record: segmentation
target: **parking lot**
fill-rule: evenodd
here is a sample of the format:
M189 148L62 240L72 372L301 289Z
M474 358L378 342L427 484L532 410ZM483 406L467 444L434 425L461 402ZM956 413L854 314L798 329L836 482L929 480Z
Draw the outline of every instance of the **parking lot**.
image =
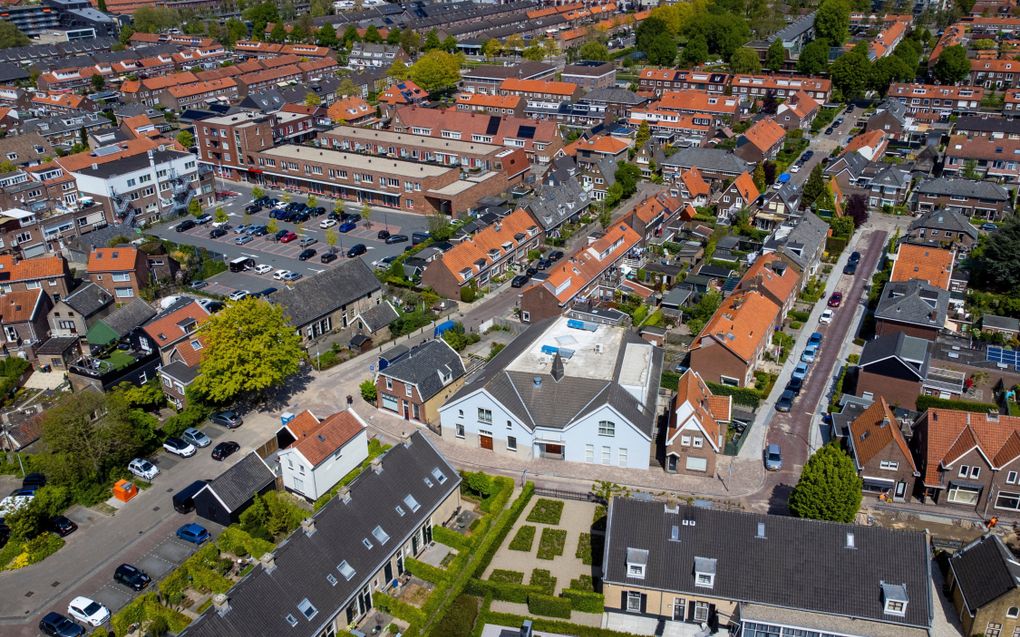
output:
M386 230L391 234L410 234L428 229L428 219L424 216L373 208L369 222L359 221L356 228L346 233L337 232L339 226L332 226L337 236L336 250L339 259L329 264L323 264L320 259L330 248L326 240L327 230L320 228L320 224L327 216L314 217L300 226L287 222L274 220L279 230L292 230L301 237L315 239L315 243L302 247L297 239L286 244L273 240L271 235L256 237L242 246L235 242L242 235L235 232L236 226L244 223L266 225L270 220L268 207L255 214L245 215L244 209L252 200L249 187L231 183L230 189L240 194L218 203L228 214L228 222L232 227L224 237L210 238L213 226L210 222L178 233L174 227L184 218L151 228L149 232L167 240L203 248L222 255L227 261L240 257L252 257L257 264L270 265L274 270L290 270L308 277L335 266L347 259L346 253L355 244L364 244L367 250L361 257L369 264L387 257L400 254L409 246L410 242L388 245L377 237L380 230ZM205 291L212 294L225 295L240 289L256 292L271 287L282 288L286 283L272 279L272 272L260 276L251 271L242 273L223 273L211 278ZM317 253L306 261L299 260L298 255L307 247L314 249ZM331 211L335 202L320 199L317 204ZM347 209L351 212L361 212L355 204L348 204ZM293 197L293 202L307 202L307 197ZM283 193L267 191L268 196L281 197Z

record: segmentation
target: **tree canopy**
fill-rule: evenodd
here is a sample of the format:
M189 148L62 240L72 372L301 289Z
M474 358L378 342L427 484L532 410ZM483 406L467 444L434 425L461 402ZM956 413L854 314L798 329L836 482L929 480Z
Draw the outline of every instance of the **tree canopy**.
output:
M461 58L457 55L440 50L432 50L421 56L408 70L407 76L428 93L445 92L455 88L460 79Z
M831 65L830 74L833 86L840 91L845 101L849 101L860 97L872 84L873 69L872 64L867 57L856 50L854 50L841 56Z
M213 403L225 403L247 395L256 395L281 385L298 371L305 355L300 338L285 316L282 307L264 300L250 297L241 301L232 303L209 319L201 331L207 344L200 374L192 384L196 394Z
M833 45L840 46L849 38L850 18L851 9L848 0L823 0L817 9L814 26L818 38L826 40Z
M164 31L179 25L181 21L177 11L164 7L144 6L138 8L132 15L133 28L137 31L153 33Z
M579 47L578 51L579 59L597 61L608 61L610 58L609 50L603 43L596 40L588 40Z
M830 443L815 451L804 466L799 481L790 496L789 503L790 511L797 517L846 523L853 522L859 509L862 498L862 480L857 474L852 459L835 443Z
M1020 221L1014 214L995 232L983 235L977 247L973 249L967 261L971 276L972 285L980 289L1001 293L1014 293L1020 286L1020 261L1017 257L1020 244Z
M943 49L938 58L933 69L936 79L945 84L954 84L967 78L970 72L970 64L965 48L961 45L953 45Z
M828 67L829 45L826 40L815 39L804 46L798 59L797 65L797 69L800 73L812 75L821 74L827 71Z
M782 70L786 57L786 51L780 39L775 39L770 45L766 53L766 58L765 65L769 70L774 71Z
M754 74L760 73L762 69L758 53L748 47L741 47L734 52L730 60L730 68L733 73Z

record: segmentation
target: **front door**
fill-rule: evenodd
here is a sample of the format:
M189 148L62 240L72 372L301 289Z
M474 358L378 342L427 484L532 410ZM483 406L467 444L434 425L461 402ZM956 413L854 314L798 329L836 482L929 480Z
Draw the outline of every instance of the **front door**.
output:
M391 561L387 561L384 568L384 577L386 581L387 585L393 580L393 570Z
M485 449L492 450L493 448L493 440L491 436L485 435L480 435L479 439L480 441L480 447Z
M895 500L900 501L904 500L906 484L905 481L900 481L896 484L894 496Z
M673 621L685 621L686 602L684 598L674 597L672 617Z
M403 415L406 421L407 420L409 419L409 409L407 401L403 401Z
M667 456L667 471L673 473L677 472L678 457L674 455Z

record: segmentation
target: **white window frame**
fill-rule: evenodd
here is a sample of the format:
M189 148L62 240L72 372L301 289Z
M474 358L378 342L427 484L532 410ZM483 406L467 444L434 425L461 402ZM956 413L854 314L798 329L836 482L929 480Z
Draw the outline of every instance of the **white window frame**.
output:
M880 469L883 470L895 471L898 470L898 462L886 460L882 460L880 463Z
M465 429L463 423L457 423L455 426L456 437L460 439L465 439Z
M629 613L641 613L642 594L635 591L627 591L626 606L625 611Z
M603 420L598 421L598 435L606 437L615 437L615 424L613 421Z

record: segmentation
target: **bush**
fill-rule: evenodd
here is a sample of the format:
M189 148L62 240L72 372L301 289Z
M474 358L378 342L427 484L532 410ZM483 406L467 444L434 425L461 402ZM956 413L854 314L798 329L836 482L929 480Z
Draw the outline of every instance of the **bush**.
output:
M524 575L522 572L503 569L494 569L489 577L489 581L494 582L520 584L523 582Z
M192 427L196 427L205 421L211 410L207 407L197 401L190 401L184 409L168 418L160 427L165 434L169 436L178 436L186 429Z
M580 559L584 565L592 565L592 558L591 533L580 533L578 545L575 556Z
M377 395L377 391L375 383L372 379L367 379L359 384L359 390L362 397L365 401L373 405L376 405Z
M225 527L216 541L216 545L220 550L241 558L251 556L257 559L274 549L274 545L270 542L252 536L235 525Z
M513 504L495 524L500 525L491 538L485 538L486 542L481 542L475 549L482 549L474 573L474 577L480 577L488 566L523 510L529 502L534 493L534 486L533 482L526 482L521 494ZM483 549L483 544L489 544Z
M0 553L0 570L16 570L40 562L60 549L64 544L64 540L55 534L44 532L31 539L21 542L11 539Z
M450 579L450 575L446 570L433 566L412 558L405 559L405 566L410 573L424 580L437 584L447 583Z
M472 579L464 591L468 593L509 602L520 603L527 603L527 599L530 594L541 593L541 589L519 583Z
M540 592L549 595L554 595L557 578L552 576L551 572L545 569L534 569L531 574L529 584Z
M441 543L459 550L466 550L470 548L471 544L469 540L459 533L443 526L435 525L433 528L433 539Z
M570 600L562 597L555 597L547 595L534 594L528 596L528 608L529 612L534 614L569 619L572 607Z
M558 556L563 554L567 531L547 527L542 529L537 555L539 559L551 560Z
M942 399L933 396L921 395L916 399L916 408L918 412L923 412L930 408L949 409L986 414L990 411L998 413L998 408L996 404L959 400L952 400Z
M527 518L527 522L545 523L543 524L557 525L561 517L564 504L563 500L555 500L544 498L539 498L533 507Z
M594 613L600 613L604 612L605 600L602 594L591 591L566 589L561 593L561 597L568 599L573 609L581 612Z
M802 323L808 321L810 317L810 313L807 311L793 310L788 313L788 317L792 320L800 321Z
M424 621L425 617L421 609L381 592L375 592L373 595L373 602L378 609L413 624L419 624Z
M522 551L527 552L531 550L536 532L536 526L525 525L520 527L509 545L509 550Z
M472 283L473 284L466 285L460 288L460 300L465 303L473 303L478 297L478 289L476 285Z
M577 578L570 581L569 589L577 591L594 592L595 590L593 577L589 575L582 575Z
M744 387L736 387L715 383L707 382L706 384L714 395L725 395L732 396L734 403L755 408L759 406L762 396L757 390Z
M461 594L454 601L449 609L431 632L430 636L439 637L467 636L471 634L479 612L479 598Z

